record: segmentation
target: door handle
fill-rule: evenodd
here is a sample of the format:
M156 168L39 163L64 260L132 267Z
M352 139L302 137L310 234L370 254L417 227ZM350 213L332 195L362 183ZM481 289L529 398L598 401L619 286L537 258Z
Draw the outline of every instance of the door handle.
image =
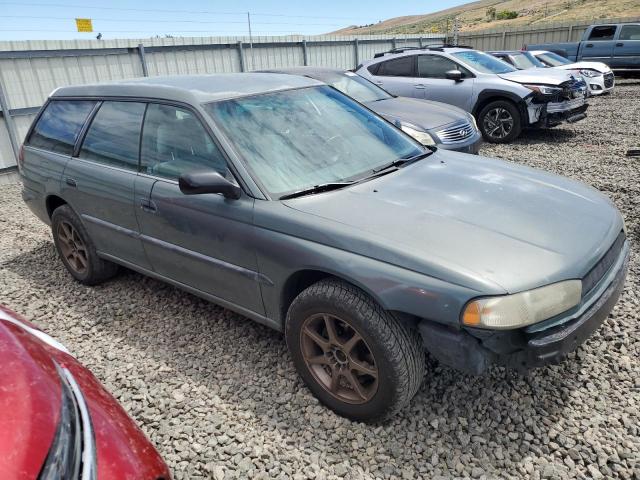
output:
M615 46L617 47L621 47L624 46L624 43L620 42L618 44L617 42Z
M157 212L157 208L156 204L152 200L146 199L142 199L141 198L140 203L142 210L148 213L155 213Z
M69 186L75 188L77 187L77 183L75 179L68 177L65 178L65 183Z
M415 83L414 88L419 89L425 89L425 85L423 84L416 84Z
M586 48L592 48L593 46L593 44L589 43L591 44L586 44Z

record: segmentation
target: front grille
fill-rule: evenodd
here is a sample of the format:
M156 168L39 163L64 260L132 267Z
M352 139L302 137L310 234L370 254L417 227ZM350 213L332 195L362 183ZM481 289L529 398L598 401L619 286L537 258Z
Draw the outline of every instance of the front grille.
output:
M611 72L604 74L604 84L605 88L611 88L614 84L614 74Z
M468 121L462 121L436 132L436 134L444 145L462 141L474 135L476 131L475 127Z
M604 255L588 273L582 278L582 295L584 296L590 292L595 287L610 268L614 264L622 249L626 238L624 232L620 232L614 243Z

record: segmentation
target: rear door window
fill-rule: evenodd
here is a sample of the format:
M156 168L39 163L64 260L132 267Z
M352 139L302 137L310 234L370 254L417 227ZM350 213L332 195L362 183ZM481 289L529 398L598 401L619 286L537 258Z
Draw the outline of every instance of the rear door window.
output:
M195 114L189 110L175 106L159 104L149 104L145 118L142 137L141 166L141 171L148 174L175 180L183 173L196 170L214 170L229 178L231 175L227 168L227 163L222 153Z
M381 63L376 75L385 76L393 76L410 77L414 75L414 66L415 56L411 55L390 60Z
M640 25L624 25L621 29L619 40L640 40Z
M134 102L105 101L100 107L91 124L84 139L80 153L81 158L134 171L138 170L140 134L146 104Z
M588 40L593 41L600 41L613 40L616 32L616 25L608 25L606 26L597 26L593 28L589 36Z
M96 104L96 101L72 100L54 100L50 101L38 120L28 140L27 145L66 155L71 155L79 133L87 118Z

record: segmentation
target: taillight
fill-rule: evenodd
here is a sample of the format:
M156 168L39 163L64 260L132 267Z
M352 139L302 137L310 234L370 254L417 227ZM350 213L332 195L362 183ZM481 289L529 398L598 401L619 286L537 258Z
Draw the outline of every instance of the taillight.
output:
M22 171L24 162L24 145L21 145L19 150L18 157L18 167L19 171Z

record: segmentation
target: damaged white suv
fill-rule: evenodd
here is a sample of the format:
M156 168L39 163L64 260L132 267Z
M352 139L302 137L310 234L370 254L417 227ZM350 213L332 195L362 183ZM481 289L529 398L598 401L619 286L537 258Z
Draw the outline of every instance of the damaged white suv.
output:
M516 139L524 128L552 127L566 121L572 123L586 118L587 100L587 85L583 80L563 70L545 69L517 70L510 65L488 54L465 47L443 46L396 49L365 62L358 67L357 73L396 95L439 101L457 106L473 114L485 139L494 143L507 143Z

